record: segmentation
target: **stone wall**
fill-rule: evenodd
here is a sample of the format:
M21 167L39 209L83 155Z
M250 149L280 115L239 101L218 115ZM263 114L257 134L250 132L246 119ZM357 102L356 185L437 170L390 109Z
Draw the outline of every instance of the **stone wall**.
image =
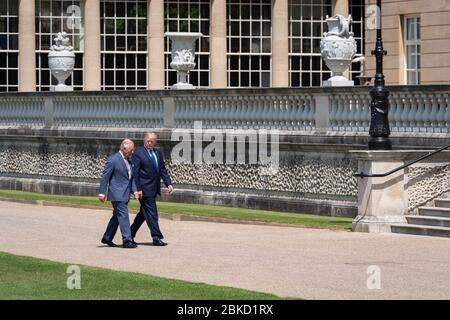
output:
M261 175L258 166L254 164L176 164L171 158L171 150L177 142L171 140L172 129L155 129L159 138L159 146L164 152L168 169L173 178L177 192L170 196L163 192L162 200L252 208L335 216L357 216L357 179L352 176L358 171L358 161L352 158L349 150L366 150L367 135L360 133L337 134L328 132L295 133L282 132L279 138L280 161L278 174L272 175ZM108 156L117 151L120 141L126 137L133 139L140 146L143 130L127 130L121 129L75 130L51 128L38 129L24 128L0 128L0 188L57 194L95 196L104 163ZM450 166L446 162L432 168L426 163L418 163L406 171L409 209L412 213L417 207L425 204L436 197L447 194L450 190L448 176ZM392 134L392 141L395 148L412 149L435 148L448 142L445 135L425 134L414 136L407 134Z
M411 213L417 213L419 207L429 205L434 206L433 200L443 197L447 198L450 191L450 166L449 162L442 162L441 158L441 162L433 163L420 163L411 167L406 170L406 184L408 203L408 211Z
M168 169L173 179L177 192L170 196L163 194L163 200L232 206L243 206L251 208L341 216L356 216L357 181L352 175L357 170L357 163L349 158L346 153L346 148L332 148L328 145L311 145L294 142L295 138L283 137L280 143L280 160L278 173L274 175L260 175L260 167L256 164L175 164L170 157L172 148L176 142L170 141L171 130L165 130L159 133L159 146L164 152ZM121 140L126 137L134 139L137 145L141 145L142 132L109 131L90 132L82 131L40 130L19 131L3 131L0 137L0 188L71 195L96 195L100 176L106 159L111 154L116 152Z

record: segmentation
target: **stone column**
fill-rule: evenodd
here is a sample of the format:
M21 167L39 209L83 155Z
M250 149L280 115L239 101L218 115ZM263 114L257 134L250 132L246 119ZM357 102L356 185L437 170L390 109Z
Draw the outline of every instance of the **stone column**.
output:
M34 0L20 0L19 3L19 91L36 91L36 60L35 53L36 55L35 38L35 5Z
M288 0L273 0L272 3L272 87L288 87L289 83L289 57L288 22Z
M210 24L211 28L210 41L210 82L210 88L227 88L227 28L226 5L226 0L211 0L211 20Z
M349 1L347 0L333 0L333 16L339 14L344 16L348 16L349 14Z
M148 21L148 67L147 65L148 81L147 88L150 90L160 90L164 89L165 85L164 60L164 0L148 0L148 15L147 13Z
M339 14L343 16L348 17L349 13L349 0L333 0L332 5L332 16ZM342 74L348 79L349 79L350 75L349 69L348 69Z
M352 229L357 232L380 233L390 233L392 224L406 224L406 215L408 211L408 201L406 192L405 175L404 169L387 177L365 178L358 178L358 216L354 219ZM409 151L390 152L382 151L350 151L353 160L358 161L358 172L377 174L381 174L403 165L407 156Z
M101 47L100 24L100 0L85 0L84 20L85 18L84 35L85 40L84 49L84 90L89 91L101 90Z

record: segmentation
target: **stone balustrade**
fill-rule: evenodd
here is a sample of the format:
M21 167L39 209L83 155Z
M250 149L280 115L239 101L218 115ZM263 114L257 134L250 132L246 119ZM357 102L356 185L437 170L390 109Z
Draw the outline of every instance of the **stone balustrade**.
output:
M43 97L35 96L30 97L18 96L7 96L0 100L0 125L7 126L19 126L38 127L45 126L45 117L48 112L45 109L45 102Z
M233 129L276 129L288 131L368 132L370 122L370 87L347 87L349 88L245 89L222 89L178 91L92 92L52 93L6 93L0 95L0 127L106 128L193 128L194 121L202 121L203 128ZM392 132L443 133L450 133L450 117L449 98L450 86L399 86L389 87L391 108L389 117Z
M178 192L170 197L171 201L190 202L338 216L356 216L358 211L358 182L365 181L356 179L353 174L360 171L359 160L352 157L351 150L366 150L370 118L370 87L349 87L345 88L315 88L231 89L113 92L77 92L5 93L0 95L0 188L71 195L95 195L103 165L108 156L116 151L121 140L128 137L140 144L143 131L154 130L158 132L158 144L165 154L166 162ZM215 164L178 163L172 160L172 152L178 140L174 130L191 131L196 121L202 121L202 128L233 129L279 129L279 170L277 175L261 175L257 164ZM392 131L391 139L395 149L402 151L435 148L446 144L450 134L449 86L390 86L391 96L390 122ZM445 164L436 175L434 169L418 166L405 173L408 178L408 212L448 191L448 182L436 186L448 172L449 165Z
M53 117L52 126L65 127L95 127L118 128L136 128L159 127L163 127L163 106L162 99L158 97L147 97L139 96L126 98L115 96L91 96L87 97L61 96L57 96L48 103L53 104L51 117Z
M266 129L275 128L283 130L313 130L315 127L315 105L314 96L310 94L270 95L255 95L252 94L243 96L233 95L177 97L175 100L176 109L175 116L175 126L178 128L191 128L193 121L202 121L204 128L216 128L229 129L236 128L247 129L251 128L256 129Z
M427 92L424 90L420 92L397 92L395 88L391 91L390 102L390 111L389 116L391 132L418 132L441 133L449 133L450 116L449 101L449 91ZM330 97L330 126L332 131L368 131L370 123L370 108L371 100L370 95L363 94L341 94Z

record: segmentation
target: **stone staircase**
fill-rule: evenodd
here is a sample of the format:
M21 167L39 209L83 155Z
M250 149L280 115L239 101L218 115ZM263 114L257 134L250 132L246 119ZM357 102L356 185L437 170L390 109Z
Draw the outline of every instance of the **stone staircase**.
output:
M437 199L434 201L435 207L420 207L418 210L418 215L410 215L406 216L408 224L397 224L391 226L391 231L394 233L440 237L445 237L450 238L450 199Z

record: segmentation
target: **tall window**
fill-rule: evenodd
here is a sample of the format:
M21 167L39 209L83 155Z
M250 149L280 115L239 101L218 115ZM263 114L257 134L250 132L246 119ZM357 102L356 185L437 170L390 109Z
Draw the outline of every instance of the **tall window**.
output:
M227 51L228 87L271 87L271 54L272 50L271 45L271 0L227 0Z
M323 33L327 31L326 16L332 16L332 0L319 0L315 1L307 0L289 0L289 78L291 87L310 86L321 86L323 80L327 80L331 74L322 59L320 45Z
M360 57L364 55L365 49L364 37L365 31L365 0L349 0L349 11L352 17L352 29L357 45L357 51L355 57ZM361 62L357 62L350 65L350 79L356 83L354 84L359 84L359 81L357 77L361 75Z
M18 91L18 4L16 0L1 0L0 3L0 91Z
M418 16L405 16L404 19L404 28L405 64L406 80L407 84L413 85L420 84L421 53L421 18Z
M51 74L48 64L48 54L58 32L66 32L69 37L71 46L74 46L75 60L75 65L73 75L66 80L66 83L72 85L75 90L82 90L83 86L83 62L84 40L84 30L81 22L84 10L84 2L80 0L35 0L36 14L35 20L36 24L36 69L37 91L48 91L52 85L56 85L57 81Z
M195 56L196 67L189 73L189 80L192 85L199 87L209 87L209 59L210 51L209 34L210 24L209 20L210 16L210 1L204 0L166 0L164 12L165 16L165 32L201 32L204 36L196 41ZM170 41L165 37L165 86L168 88L177 82L176 71L170 67L171 60Z
M321 86L323 81L328 79L332 74L323 61L321 56L320 43L324 32L328 31L326 20L326 16L332 16L332 0L289 0L289 78L291 87L310 86ZM356 57L362 56L364 51L364 40L363 42L365 7L364 0L349 0L349 11L352 16L352 31L357 44L357 50ZM361 73L361 63L353 63L350 67L350 78L358 84L357 78Z
M101 0L101 52L102 90L134 90L147 88L147 0L130 0L126 1L112 0Z

